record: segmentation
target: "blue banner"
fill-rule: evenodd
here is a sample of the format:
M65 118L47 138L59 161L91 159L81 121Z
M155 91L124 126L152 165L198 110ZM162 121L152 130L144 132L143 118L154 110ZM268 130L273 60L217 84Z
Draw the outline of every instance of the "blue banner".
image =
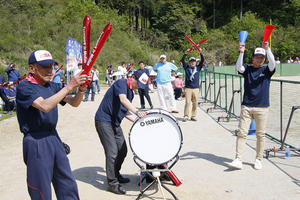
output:
M67 73L67 82L69 82L70 78L74 75L77 73L75 72L79 70L78 69L77 65L82 62L82 45L74 39L69 37L67 40L66 45L66 55Z

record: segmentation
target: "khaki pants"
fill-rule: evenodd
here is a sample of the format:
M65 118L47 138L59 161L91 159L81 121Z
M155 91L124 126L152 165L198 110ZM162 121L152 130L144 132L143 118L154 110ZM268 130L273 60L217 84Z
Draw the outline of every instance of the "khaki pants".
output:
M184 112L184 117L189 117L189 114L190 104L192 100L192 113L191 117L194 118L196 117L197 111L197 101L199 93L199 88L185 88L185 100L186 98Z
M254 119L256 123L256 136L257 140L256 145L256 158L260 160L263 158L265 130L267 121L267 117L269 108L267 107L251 107L243 106L242 105L241 110L239 125L239 132L237 137L236 150L236 158L242 159L241 158L246 141L246 137L247 137L250 125L252 120Z

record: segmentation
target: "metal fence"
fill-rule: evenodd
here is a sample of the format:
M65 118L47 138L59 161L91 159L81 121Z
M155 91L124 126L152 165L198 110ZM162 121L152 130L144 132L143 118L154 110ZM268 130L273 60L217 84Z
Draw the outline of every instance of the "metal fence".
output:
M300 146L300 112L297 111L300 107L300 81L296 81L279 79L272 79L270 87L270 100L269 119L267 125L268 136L275 140L282 143L284 142L288 143L291 147ZM243 78L241 75L208 71L202 71L200 74L200 96L205 102L209 102L213 104L213 108L220 109L227 113L225 121L229 121L233 118L239 118L243 96ZM297 79L300 80L300 75Z

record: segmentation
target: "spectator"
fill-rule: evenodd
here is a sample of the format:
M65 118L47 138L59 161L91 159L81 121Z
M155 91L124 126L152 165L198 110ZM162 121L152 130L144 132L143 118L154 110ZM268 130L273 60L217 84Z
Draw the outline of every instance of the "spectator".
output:
M8 82L17 82L20 77L19 71L16 68L15 64L13 63L12 63L6 68L5 72L7 73L8 77Z
M100 91L100 86L99 75L99 71L97 70L97 66L95 65L93 66L93 70L94 76L93 77L93 81L95 81L95 84L97 88L97 92L99 95Z
M185 122L188 120L189 116L190 103L192 102L192 107L191 120L193 121L197 121L196 116L197 112L197 108L199 92L199 74L203 66L204 60L204 58L201 52L202 51L200 48L200 54L201 60L197 66L196 63L196 58L194 57L190 57L189 60L189 65L186 64L185 59L187 55L186 51L181 60L183 64L185 71L186 76L185 79L185 96L186 102L185 100L184 117L183 122Z
M264 144L265 130L266 126L269 107L269 96L270 80L272 76L275 72L275 61L274 56L271 51L268 45L268 42L263 42L262 45L263 48L256 48L253 55L253 65L243 65L243 59L245 48L245 44L240 42L239 51L240 49L240 54L236 64L236 67L239 74L243 75L244 79L244 93L241 111L239 124L239 128L236 145L236 158L230 163L227 164L232 168L242 169L243 165L241 160L244 146L245 146L247 136L251 122L254 119L256 123L256 136L257 140L256 145L256 158L254 164L254 168L258 170L262 168L262 161L264 149ZM268 65L264 65L266 54L269 62Z
M77 68L74 72L74 76L78 74L80 71L81 73L82 67L82 63L78 63L77 66Z
M173 83L174 92L175 100L182 100L181 96L183 88L184 88L184 86L182 78L182 73L180 72L178 72L176 76L176 78Z
M106 83L110 85L113 83L111 83L112 81L112 75L114 71L113 70L113 66L112 65L108 65L107 67L106 74Z
M127 73L126 66L125 62L121 62L121 64L122 65L118 66L118 71L122 72L121 73L121 74L125 74L126 76Z
M8 105L6 105L7 108L6 109L8 110L8 114L12 114L12 110L14 110L16 105L16 92L13 82L9 82L8 86L9 87L4 89L4 92L8 100Z
M5 77L1 74L0 75L0 96L2 100L5 104L5 107L8 113L9 114L13 113L10 111L12 110L11 105L8 98L7 97L4 91L6 89L4 88L3 87L4 83L6 83L6 81Z
M149 95L149 78L150 74L148 69L145 68L145 65L143 61L140 61L139 64L139 69L134 72L134 74L138 81L138 91L140 99L141 108L144 109L145 109L145 102L144 98L145 96L147 100L151 109L153 108L153 107L150 96Z
M157 72L157 79L156 79L158 94L161 108L167 110L167 106L165 97L165 93L167 95L169 100L171 111L173 113L178 113L177 109L176 108L176 102L174 96L174 91L171 83L172 79L171 72L177 70L177 68L173 63L169 62L167 62L166 57L166 55L161 55L160 58L160 62L156 63L153 68L153 70Z
M276 63L275 61L276 64L280 64L280 61L278 56L276 59Z
M294 63L294 59L293 61L292 57L289 57L288 62L289 64Z
M91 101L94 101L95 99L96 85L94 80L96 79L94 77L95 75L93 70L91 70L89 75L92 77L92 81L90 83L87 87L85 93L85 98L83 99L83 103L84 102L88 101L88 98L91 90Z
M59 71L58 68L59 67L57 62L54 62L53 69L53 76L54 74L52 81L53 82L61 84L61 76L62 70L60 69Z

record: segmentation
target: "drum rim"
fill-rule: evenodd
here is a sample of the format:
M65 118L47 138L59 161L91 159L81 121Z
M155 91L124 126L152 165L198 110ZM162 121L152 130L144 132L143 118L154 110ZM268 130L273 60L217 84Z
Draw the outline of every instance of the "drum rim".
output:
M161 112L161 110L163 110L169 113L169 112L163 109L156 109L160 111L158 112L156 111L152 113L148 113L147 115L160 114L164 115L168 117L178 125L176 126L178 126L181 138L181 141L180 146L176 154L170 159L166 162L160 163L153 163L147 162L139 157L133 150L130 137L131 137L132 128L133 128L135 124L139 121L140 118L137 118L134 122L130 129L129 136L129 143L132 153L133 151L134 156L138 158L140 160L146 164L155 165L160 165L165 164L169 162L175 158L176 157L177 157L182 147L183 143L183 137L181 128L178 123L175 117L171 117L166 114ZM171 116L171 113L170 114Z

